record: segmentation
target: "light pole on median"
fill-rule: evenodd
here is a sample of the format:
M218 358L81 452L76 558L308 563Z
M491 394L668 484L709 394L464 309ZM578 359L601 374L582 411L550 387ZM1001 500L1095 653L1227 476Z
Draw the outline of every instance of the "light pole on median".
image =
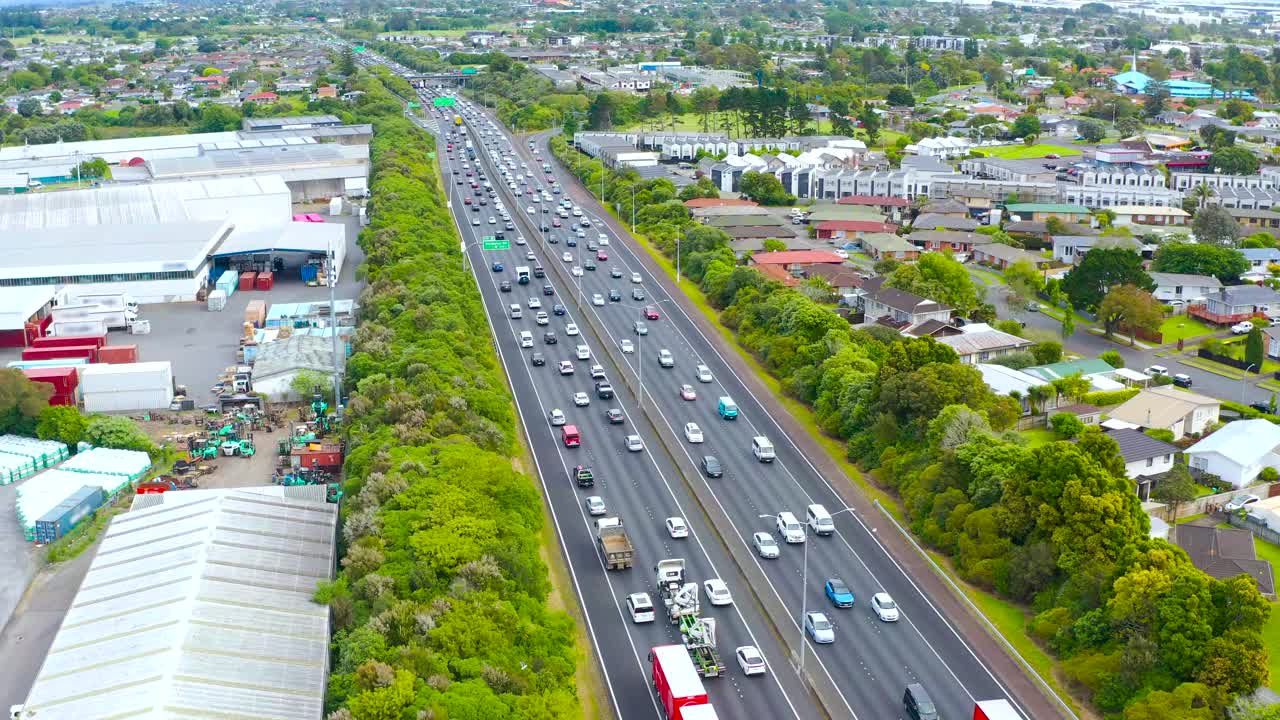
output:
M1250 364L1245 370L1245 372L1241 379L1241 398L1240 403L1245 405L1245 395L1247 384L1247 375L1257 364Z
M799 671L803 673L806 656L806 642L804 626L807 613L807 553L809 544L808 529L807 523L801 526L805 535L802 564L802 581L800 625L800 648ZM828 514L833 518L837 515L854 512L854 508L846 507ZM776 519L774 515L761 514L757 517L763 519Z
M644 364L642 346L642 342L645 335L637 333L636 349L637 367L637 391L638 409L643 410L643 370ZM632 305L625 303L618 303L621 307L643 311L645 307ZM655 306L673 301L669 300L665 300L655 301Z

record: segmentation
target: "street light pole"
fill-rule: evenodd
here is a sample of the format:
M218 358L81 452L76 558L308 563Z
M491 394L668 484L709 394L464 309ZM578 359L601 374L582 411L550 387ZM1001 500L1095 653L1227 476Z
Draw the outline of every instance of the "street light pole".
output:
M1245 369L1245 373L1241 380L1241 398L1240 403L1245 405L1245 393L1247 385L1247 375L1257 364L1251 364Z

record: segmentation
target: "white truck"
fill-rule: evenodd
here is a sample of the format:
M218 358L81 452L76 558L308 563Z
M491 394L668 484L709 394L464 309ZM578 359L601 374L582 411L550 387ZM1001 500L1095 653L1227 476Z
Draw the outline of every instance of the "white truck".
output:
M139 305L129 293L122 291L91 292L85 291L79 291L74 288L65 288L58 298L58 305L86 305L95 304L110 309L124 309L132 312L136 315L139 311Z
M54 323L73 321L86 321L99 320L103 322L108 329L128 329L132 323L138 319L137 312L126 307L111 308L96 303L86 304L54 305L52 313Z
M78 320L56 320L49 325L45 334L56 337L68 337L77 336L99 337L107 334L108 328L106 322L99 318Z

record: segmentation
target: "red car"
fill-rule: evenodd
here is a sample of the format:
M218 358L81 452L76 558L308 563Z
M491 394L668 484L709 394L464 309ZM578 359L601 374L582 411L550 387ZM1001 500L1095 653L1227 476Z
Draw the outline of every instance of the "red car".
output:
M608 260L608 255L605 250L601 249L597 251L596 256L597 260L602 262Z
M644 317L648 320L659 320L659 314L655 307L651 305L645 307L643 311Z
M555 219L554 221L553 219L553 227L559 228L563 226L562 225L559 219Z

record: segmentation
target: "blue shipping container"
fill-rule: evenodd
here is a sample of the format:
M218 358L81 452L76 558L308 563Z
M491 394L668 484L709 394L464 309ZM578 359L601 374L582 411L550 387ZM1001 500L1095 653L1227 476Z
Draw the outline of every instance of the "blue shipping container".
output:
M35 542L45 544L53 542L72 530L77 524L90 515L104 503L105 495L101 487L84 486L36 521L35 526Z

